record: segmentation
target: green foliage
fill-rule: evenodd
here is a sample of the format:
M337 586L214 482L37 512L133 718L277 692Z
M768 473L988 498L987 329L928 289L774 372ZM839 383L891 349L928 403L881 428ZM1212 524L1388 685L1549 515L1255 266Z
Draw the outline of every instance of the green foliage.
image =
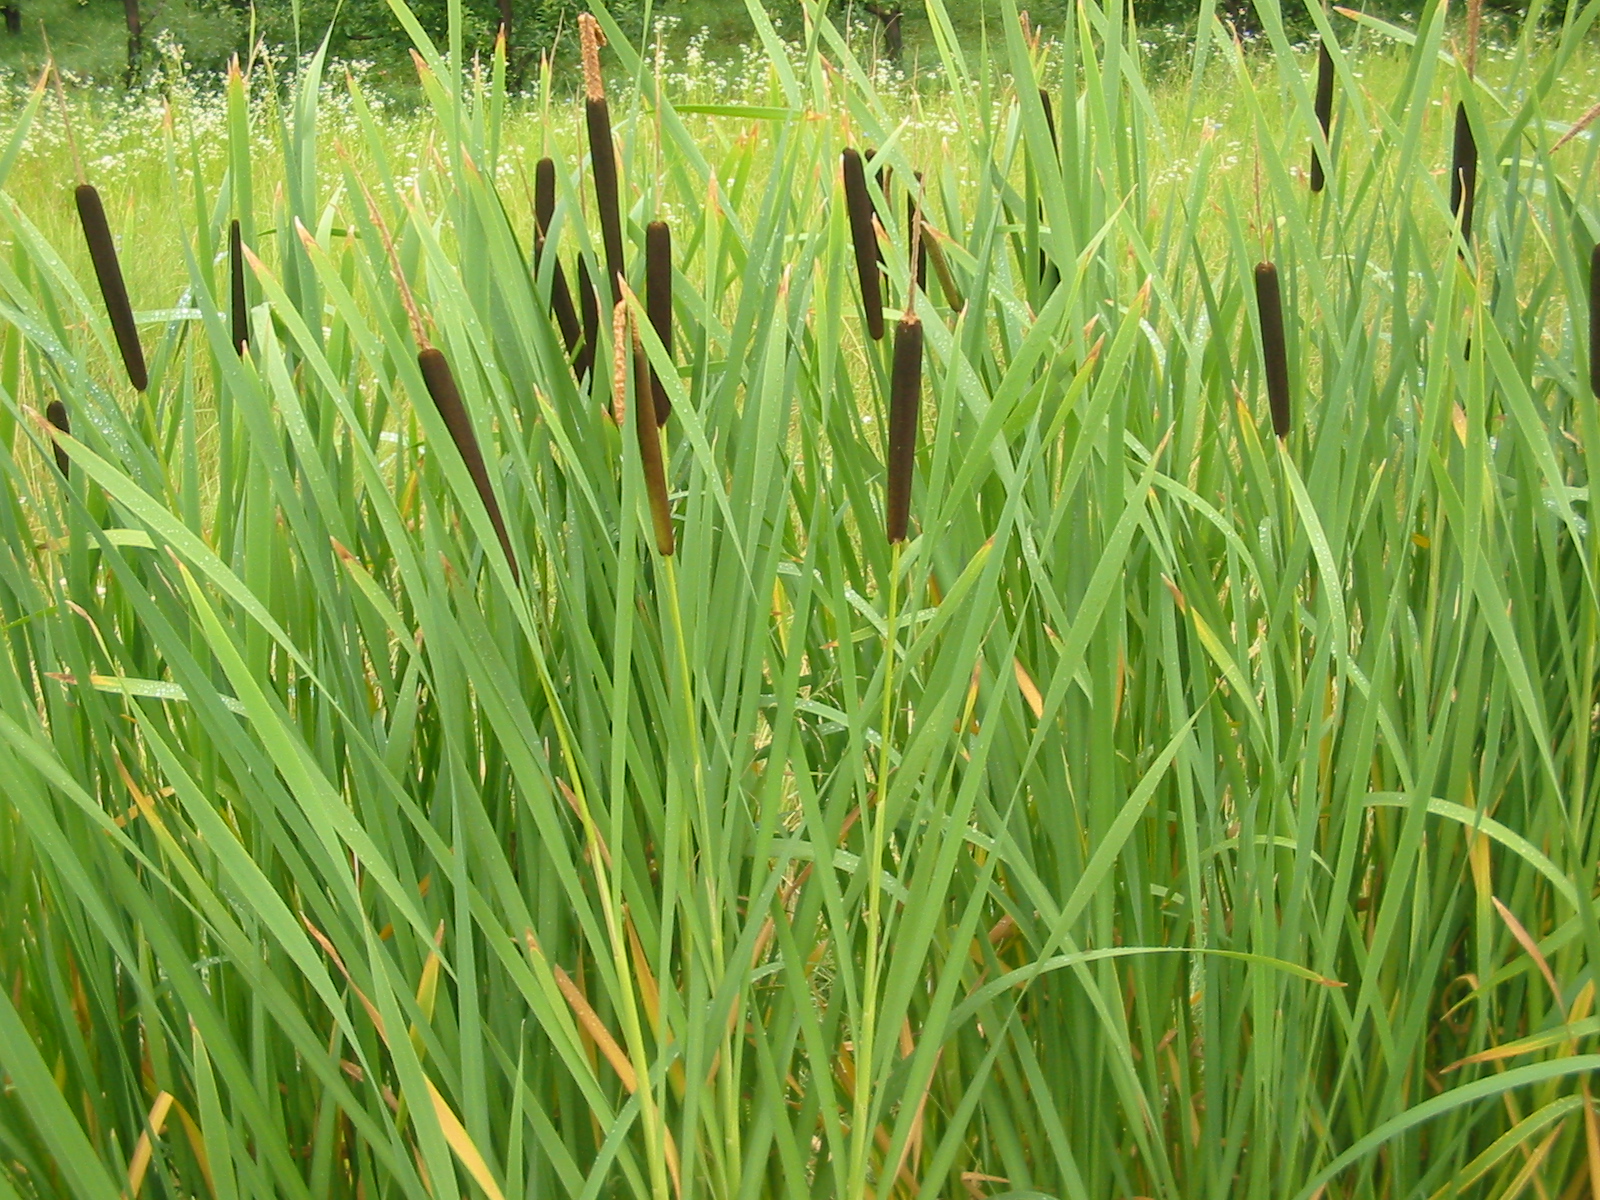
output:
M149 390L128 387L71 214L74 161L42 92L23 101L0 153L0 1187L6 1198L764 1197L1361 1198L1578 1193L1590 1181L1597 1040L1600 629L1594 460L1600 429L1583 343L1600 140L1560 138L1593 97L1598 0L1497 47L1471 79L1434 4L1404 29L1368 18L1324 27L1339 75L1326 191L1310 197L1311 66L1267 2L1261 54L1204 24L1182 79L1151 81L1124 7L1087 0L1048 74L1053 132L1014 10L987 57L968 56L934 4L942 85L876 84L833 25L734 74L651 67L603 9L615 123L630 291L640 296L646 222L673 222L675 356L625 295L649 368L600 321L596 373L580 382L549 316L557 262L603 279L580 112L554 92L516 101L421 36L423 105L401 106L344 79L231 77L223 94L71 103L83 167L103 192L145 343ZM890 343L867 339L838 173L845 146L876 146L893 177L874 193L890 326L912 305L926 341L906 543L883 537ZM651 367L673 401L662 443L676 554L658 552L634 422ZM1278 266L1291 401L1287 438L1270 431L1253 274L1263 258ZM448 359L517 567L419 367L419 335ZM1483 147L1473 243L1453 229L1443 168L1458 100ZM248 256L249 353L232 345L227 231L237 217ZM558 163L554 224L535 261L527 184L546 153ZM913 290L906 199L919 171L932 292Z

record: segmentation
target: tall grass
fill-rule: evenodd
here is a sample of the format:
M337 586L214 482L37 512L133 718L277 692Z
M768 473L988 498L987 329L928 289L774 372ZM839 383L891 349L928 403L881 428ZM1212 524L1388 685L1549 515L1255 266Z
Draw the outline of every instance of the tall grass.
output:
M229 76L219 175L199 124L166 124L167 184L108 206L148 354L148 390L132 392L67 223L45 203L0 198L0 446L0 795L0 1197L1206 1197L1580 1196L1600 1174L1595 1105L1597 603L1585 264L1600 233L1593 133L1551 150L1581 106L1562 90L1600 11L1574 4L1556 36L1527 30L1472 79L1435 3L1407 30L1316 13L1338 82L1332 146L1274 0L1262 0L1266 57L1249 58L1206 11L1187 82L1150 80L1125 7L1084 0L1050 60L1010 9L993 62L968 59L930 0L944 83L937 139L920 96L882 93L820 10L787 49L750 4L771 56L764 94L679 102L598 4L622 240L602 235L573 105L516 124L499 60L466 65L415 32L426 111L402 160L391 120L354 82L329 139L319 56L280 103L263 77ZM859 286L882 271L920 334L918 419L890 401L901 340L870 337ZM840 166L867 144L905 191L922 171L916 215L869 187L875 253L860 276ZM1473 241L1454 237L1448 115L1461 103L1480 146ZM647 226L673 223L671 339L645 303ZM578 257L586 340L576 372L551 306L558 265ZM1402 47L1379 92L1346 48L1359 29ZM1273 438L1263 369L1281 339L1294 422ZM0 154L0 185L47 126L36 90ZM1209 124L1217 70L1250 143L1239 152ZM1275 263L1282 338L1264 339L1254 268ZM229 233L239 218L249 337L237 352ZM535 223L525 161L555 158L553 209ZM181 287L152 295L149 255L169 243L186 268ZM924 237L942 286L925 294L910 279ZM1302 179L1308 140L1327 169L1320 194ZM603 322L594 283L610 278L622 306ZM657 431L651 372L672 406Z

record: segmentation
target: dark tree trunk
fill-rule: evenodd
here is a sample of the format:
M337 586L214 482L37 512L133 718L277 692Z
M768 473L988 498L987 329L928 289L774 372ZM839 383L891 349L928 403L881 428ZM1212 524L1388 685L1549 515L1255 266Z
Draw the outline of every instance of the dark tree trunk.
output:
M871 2L863 4L863 8L879 19L884 36L884 49L890 60L896 63L900 61L903 45L903 39L901 26L902 12L898 4L891 4Z
M498 0L498 8L500 20L500 35L504 40L508 79L514 87L520 83L518 59L513 46L513 7L512 0Z
M22 13L19 5L13 4L5 4L0 10L4 14L6 31L8 35L19 35L22 31Z
M124 4L127 33L127 67L126 86L131 87L137 82L140 76L142 63L142 26L138 0L124 0Z

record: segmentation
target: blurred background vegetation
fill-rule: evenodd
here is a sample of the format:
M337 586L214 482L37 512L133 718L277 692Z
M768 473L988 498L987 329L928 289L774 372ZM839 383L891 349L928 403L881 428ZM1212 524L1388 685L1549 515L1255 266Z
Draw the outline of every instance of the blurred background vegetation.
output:
M161 77L163 63L179 48L190 69L219 70L233 53L243 54L257 39L285 54L310 52L328 31L333 58L370 62L403 89L410 83L408 41L385 0L176 0L11 0L0 4L0 70L18 78L34 75L50 50L70 77L103 85L141 86ZM584 0L462 0L467 51L487 53L502 21L509 24L513 81L532 81L542 55L553 52L558 71L570 69L575 58L575 18ZM745 0L614 0L610 7L629 31L652 27L674 52L695 37L708 57L738 55L754 36ZM835 0L829 7L836 20L842 15L880 57L909 70L932 61L935 55L923 0ZM1139 18L1161 42L1181 41L1193 27L1201 8L1199 0L1141 0L1135 5ZM956 29L976 47L999 16L998 0L946 0ZM1033 23L1049 36L1065 21L1072 0L1036 0L1028 6ZM1407 23L1426 0L1352 0L1350 6ZM1216 10L1248 37L1255 21L1252 0L1213 0ZM800 0L771 0L763 6L783 31L797 37L801 26ZM412 6L429 32L443 39L448 0L418 0ZM1526 5L1492 0L1487 7L1513 19L1520 16ZM1284 5L1286 15L1311 26L1300 0ZM898 25L899 55L893 55L893 24Z

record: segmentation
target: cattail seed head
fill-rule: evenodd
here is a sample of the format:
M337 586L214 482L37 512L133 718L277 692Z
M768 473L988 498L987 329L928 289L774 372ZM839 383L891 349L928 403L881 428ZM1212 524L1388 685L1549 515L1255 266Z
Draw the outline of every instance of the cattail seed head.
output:
M518 567L498 503L491 487L488 472L450 367L443 353L433 346L419 350L418 363L426 387L473 481L492 523L514 578L519 579Z
M70 422L64 402L58 399L50 402L45 410L48 423L61 433L70 435ZM55 464L63 477L67 476L71 461L59 443L52 438Z
M1463 103L1458 102L1454 131L1451 177L1451 215L1459 219L1463 243L1470 244L1474 206L1478 156L1475 138Z
M907 535L913 470L919 419L923 338L922 324L914 313L907 312L896 331L890 389L889 438L887 469L886 532L890 544L904 541Z
M233 219L230 225L229 245L232 329L233 342L237 351L242 357L249 344L248 307L245 282L241 226L239 220Z
M544 157L538 160L535 167L534 210L537 237L541 242L547 235L553 216L555 201L556 167L553 158Z
M134 317L112 237L98 191L92 184L83 183L76 188L76 205L93 265L128 378L137 391L145 391L148 385L148 375Z
M599 303L598 296L588 269L586 258L580 256L578 262L578 286L582 317L582 344L575 366L575 374L580 381L592 372L598 345L599 315Z
M1334 64L1330 53L1325 43L1320 43L1315 99L1315 116L1326 141L1331 127L1334 80ZM1325 187L1326 173L1320 152L1314 145L1310 173L1310 187L1313 192L1320 192Z
M1271 262L1261 262L1255 269L1255 286L1259 312L1266 382L1274 432L1279 439L1287 438L1290 429L1290 393L1287 354L1282 311L1281 288L1277 268Z
M631 338L634 363L634 423L657 549L663 557L670 557L675 552L675 540L667 489L658 420L653 405L651 375L647 356L638 337L635 333Z
M846 148L842 153L844 190L861 294L869 333L874 340L881 340L884 334L883 306L878 274L877 254L878 248L872 222L873 213L860 154L852 148Z
M586 120L593 178L606 261L606 269L611 285L610 300L613 304L621 299L621 284L624 268L624 255L618 191L617 163L607 100L599 64L599 48L605 44L605 38L593 16L584 12L579 19L586 92Z
M646 307L652 327L670 357L672 350L673 305L671 239L670 228L666 222L658 220L650 223L646 229ZM671 401L656 372L652 369L650 376L655 416L658 426L664 425L671 413Z
M1600 400L1600 244L1596 244L1591 254L1590 287L1590 370L1591 391L1596 398Z
M907 194L907 229L909 259L908 266L912 273L918 291L926 291L927 265L927 243L920 216L917 189L912 189ZM921 172L916 172L918 186L921 182Z

